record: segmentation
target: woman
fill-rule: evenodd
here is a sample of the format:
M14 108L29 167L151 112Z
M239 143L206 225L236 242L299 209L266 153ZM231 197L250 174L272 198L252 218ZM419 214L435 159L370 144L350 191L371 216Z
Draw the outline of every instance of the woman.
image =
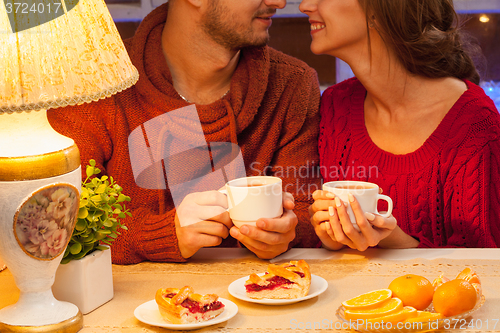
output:
M315 202L310 208L311 222L325 247L334 250L347 246L361 250L371 246L394 248L425 247L499 247L500 241L500 117L493 103L478 86L479 76L471 58L463 47L465 43L458 30L456 13L451 0L303 0L299 9L309 16L312 37L311 50L316 54L330 54L348 63L356 77L345 81L327 89L322 96L320 141L319 148L324 181L350 179L377 183L394 201L393 216L388 218L361 211L354 197L350 199L360 231L355 230L347 215L345 205L330 193L316 191L313 195Z

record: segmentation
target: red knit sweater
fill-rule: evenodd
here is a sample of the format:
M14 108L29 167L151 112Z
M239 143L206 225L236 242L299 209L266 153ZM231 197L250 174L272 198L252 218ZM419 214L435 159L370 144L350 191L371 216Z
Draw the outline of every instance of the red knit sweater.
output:
M382 150L371 141L364 123L364 101L366 90L357 79L353 78L331 87L324 92L321 103L321 123L319 147L322 173L326 181L349 179L376 182L394 201L393 213L403 231L420 240L420 247L498 247L500 243L500 117L493 103L480 87L466 81L468 89L449 111L435 131L417 151L403 155L395 155Z
M313 166L318 164L317 140L319 131L319 86L315 71L302 62L268 47L242 49L239 64L232 78L230 93L222 99L209 105L196 105L206 142L233 142L240 147L248 175L275 174L283 179L284 188L294 195L299 224L296 230L297 238L289 245L306 247L318 245L319 240L310 225L307 209L311 201L310 195L320 184L319 172L314 172ZM173 87L171 76L160 46L161 36L167 13L168 3L157 8L144 19L133 38L125 43L132 61L139 71L141 77L135 86L112 97L90 104L49 111L49 120L56 130L74 139L80 150L83 166L87 165L89 159L95 159L103 172L113 177L116 181L133 200L126 206L132 208L133 217L123 221L129 230L124 232L112 245L113 262L120 264L138 263L145 260L179 262L184 261L180 254L174 226L175 206L169 189L163 190L141 188L135 183L129 153L128 139L131 132L151 119L187 105L179 96ZM220 246L239 246L234 238L228 237ZM192 135L186 127L182 139L189 140ZM302 171L302 177L294 178L293 169Z

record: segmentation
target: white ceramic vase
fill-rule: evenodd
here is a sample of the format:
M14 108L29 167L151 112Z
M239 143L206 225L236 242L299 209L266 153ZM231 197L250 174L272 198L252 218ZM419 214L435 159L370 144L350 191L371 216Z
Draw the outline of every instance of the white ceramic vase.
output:
M111 255L111 251L109 248L103 251L97 250L79 260L73 260L66 264L59 265L52 288L53 293L56 299L76 304L83 314L87 314L112 299L114 295L113 284Z

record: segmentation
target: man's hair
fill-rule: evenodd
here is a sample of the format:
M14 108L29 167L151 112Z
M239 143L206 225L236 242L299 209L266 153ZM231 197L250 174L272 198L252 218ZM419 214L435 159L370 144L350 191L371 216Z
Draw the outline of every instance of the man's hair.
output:
M358 0L366 13L367 25L373 24L387 45L394 50L397 56L407 70L411 73L431 78L454 77L461 79L467 79L477 84L480 78L473 60L482 61L484 58L478 45L472 42L471 38L460 30L459 18L453 6L452 0Z

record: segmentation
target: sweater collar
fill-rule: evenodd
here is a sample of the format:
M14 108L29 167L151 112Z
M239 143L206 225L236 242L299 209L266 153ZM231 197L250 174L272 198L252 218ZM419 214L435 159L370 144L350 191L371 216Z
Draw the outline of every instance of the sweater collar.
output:
M427 163L448 146L447 142L455 135L451 129L462 112L465 104L470 101L471 97L477 93L477 86L466 80L465 82L468 88L455 103L442 120L436 129L418 149L413 152L406 154L394 154L383 150L376 145L371 139L365 126L364 113L364 103L367 92L359 80L354 79L354 91L351 96L350 105L350 124L353 142L361 156L365 156L369 160L374 161L382 169L393 173L408 172L414 172L420 170Z
M224 98L208 105L196 105L206 138L215 141L228 140L248 127L254 118L261 104L267 89L270 66L268 46L246 48L241 51L240 60L231 80L230 93ZM161 36L165 21L167 17L168 3L165 3L150 13L141 23L129 45L129 53L132 61L139 71L140 77L135 87L142 98L143 102L155 108L160 114L172 110L186 106L186 102L181 99L173 87L172 78L161 48ZM231 116L236 119L236 127L229 129Z

